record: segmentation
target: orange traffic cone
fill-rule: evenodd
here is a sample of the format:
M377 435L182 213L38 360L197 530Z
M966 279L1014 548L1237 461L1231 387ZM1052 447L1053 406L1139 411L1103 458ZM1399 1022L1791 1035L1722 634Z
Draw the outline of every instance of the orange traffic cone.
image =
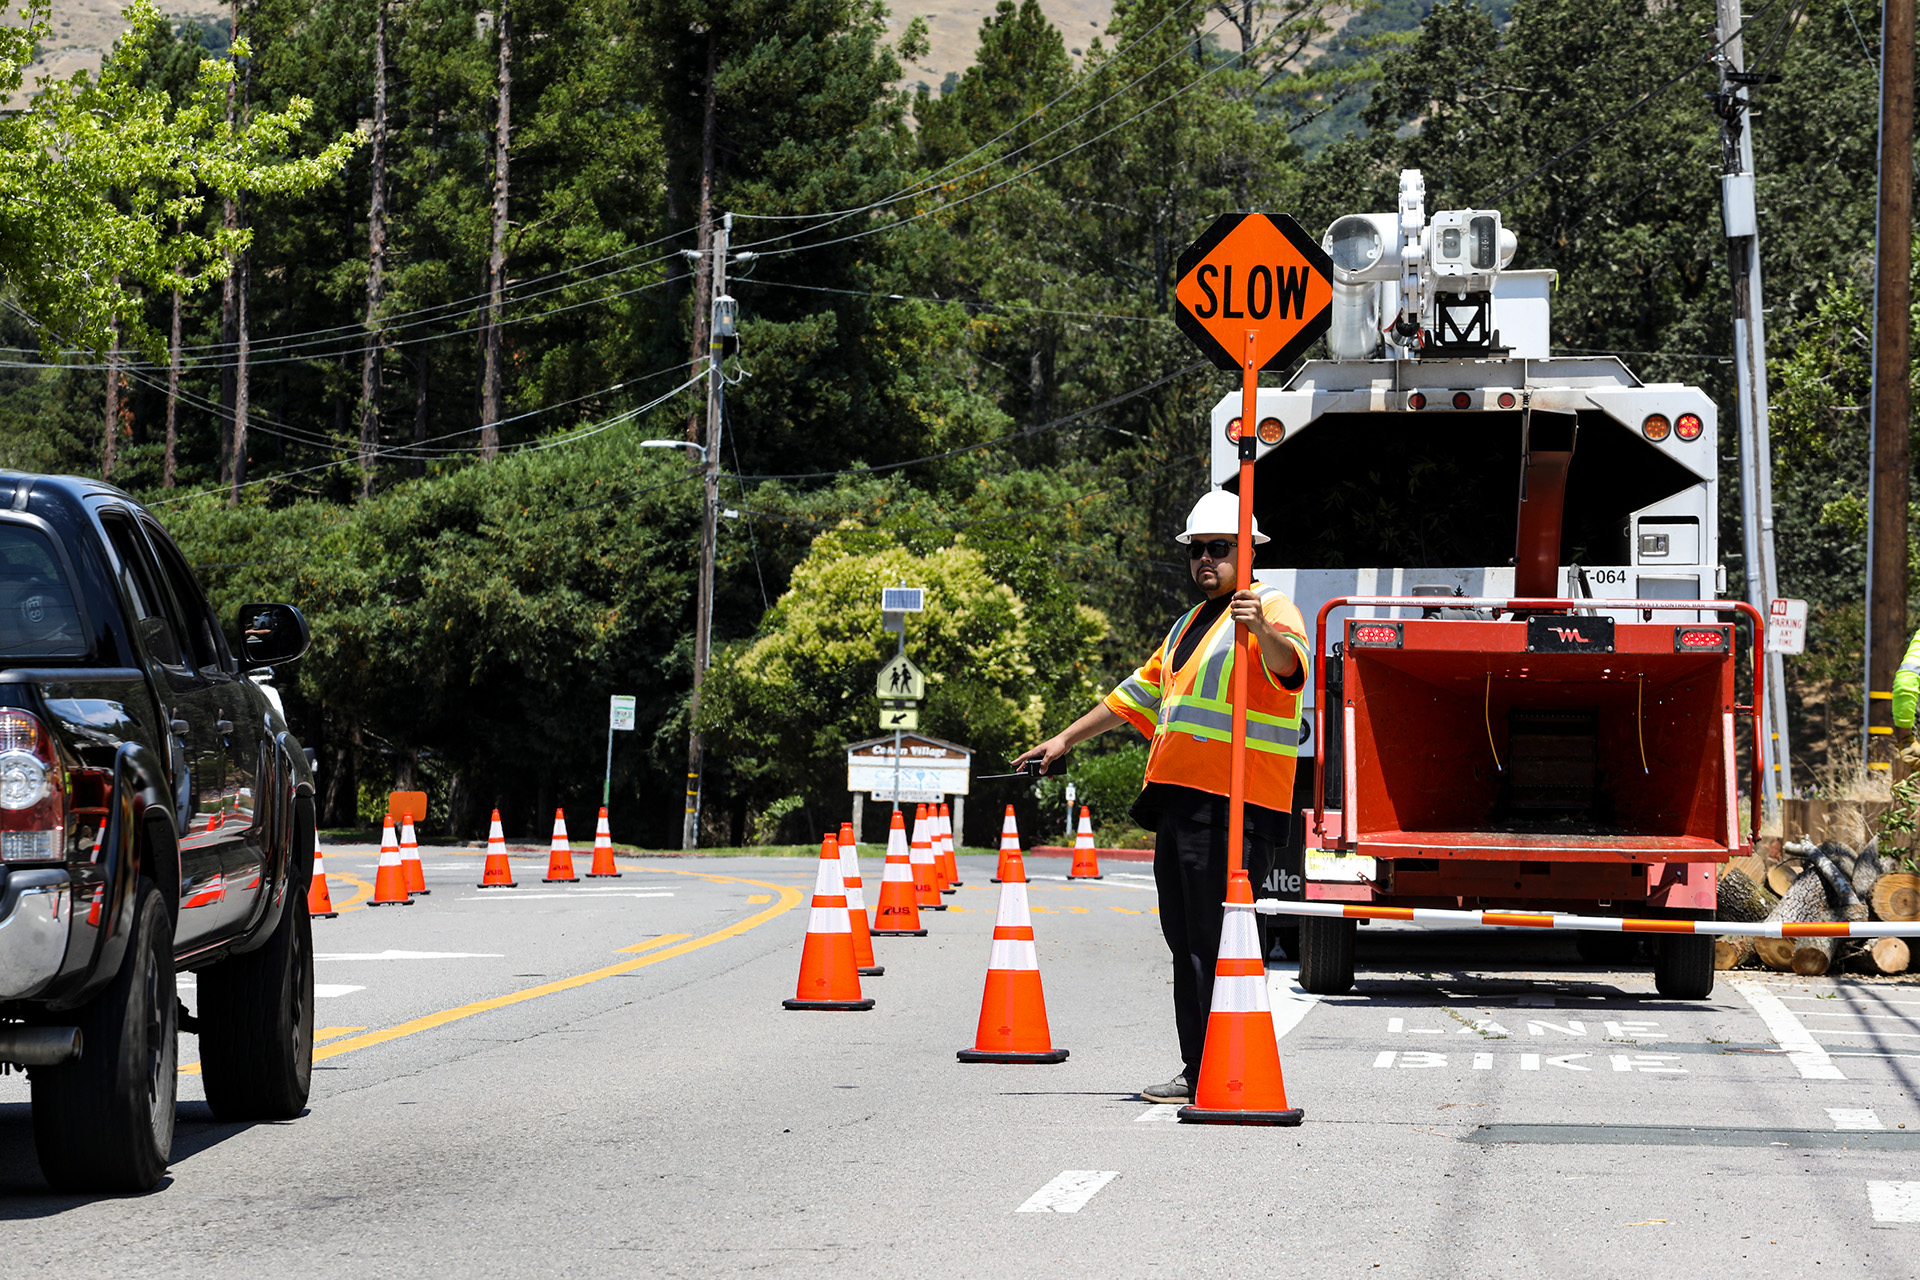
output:
M933 865L931 822L928 815L928 806L920 804L917 810L911 846L910 861L917 906L922 910L946 910L937 887Z
M333 918L338 914L332 906L329 888L324 868L324 861L321 849L316 845L314 854L308 898L309 916L314 919Z
M406 884L406 874L401 863L392 817L389 813L384 820L382 842L373 898L370 905L410 905L411 901Z
M871 930L872 936L925 936L927 931L921 924L902 813L896 808L892 815L888 846L878 904Z
M1191 1105L1179 1108L1178 1119L1184 1122L1256 1125L1299 1125L1305 1113L1288 1107L1270 1008L1264 962L1260 951L1250 881L1244 870L1231 875L1224 905L1224 918L1203 1057Z
M409 894L414 896L430 894L431 890L426 887L422 862L419 856L411 812L403 812L399 847L402 865L406 878Z
M1019 838L1013 805L1007 804L1005 812L998 862L995 874L991 879L991 883L1004 883L1008 872L1010 858L1020 859L1020 847Z
M792 1010L871 1010L875 1001L862 996L839 844L834 832L823 837L795 998L783 1001L783 1007Z
M865 904L863 882L860 871L852 823L842 823L837 835L842 875L854 937L855 960L861 976L881 976L886 971L877 962L871 939L871 924Z
M961 1062L1032 1063L1058 1063L1068 1058L1068 1050L1052 1048L1029 910L1023 861L1016 847L1006 863L1001 900L995 924L975 1046L956 1053Z
M612 848L606 807L602 806L599 811L592 861L587 877L592 878L621 878L623 873L617 869Z
M955 842L950 807L944 802L939 805L939 816L943 847L941 867L946 883L943 893L953 893L962 885L956 858Z
M1072 866L1068 873L1068 879L1080 879L1084 878L1103 879L1099 866L1088 806L1082 805L1080 809L1079 821Z
M498 810L494 808L492 812L487 854L480 888L516 887L504 841L501 819Z
M572 864L569 838L565 827L563 811L557 809L555 819L548 871L542 883L577 883L578 879Z
M930 871L929 878L937 896L952 891L944 866L944 838L942 834L938 803L927 806L927 823Z

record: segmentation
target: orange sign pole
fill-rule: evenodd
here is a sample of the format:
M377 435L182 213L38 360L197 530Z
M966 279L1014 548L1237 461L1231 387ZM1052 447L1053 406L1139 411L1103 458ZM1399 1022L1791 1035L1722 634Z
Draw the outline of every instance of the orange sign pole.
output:
M1258 330L1246 330L1242 363L1242 401L1239 452L1239 498L1236 560L1236 591L1252 588L1254 544L1252 525L1258 378ZM1247 790L1247 714L1252 653L1249 629L1236 623L1236 657L1233 673L1233 712L1230 769L1228 868L1230 881L1244 870L1244 814Z

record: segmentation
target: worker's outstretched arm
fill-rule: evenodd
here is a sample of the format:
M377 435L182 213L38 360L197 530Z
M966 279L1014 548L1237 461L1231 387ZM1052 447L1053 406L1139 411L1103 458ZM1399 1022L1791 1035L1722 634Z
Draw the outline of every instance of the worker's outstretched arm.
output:
M1897 729L1910 733L1914 727L1917 699L1920 699L1920 632L1916 632L1895 676L1892 691L1892 719Z
M1029 761L1040 761L1043 773L1058 759L1080 743L1128 722L1103 701L1071 724L1065 730L1021 755L1012 764L1016 770Z

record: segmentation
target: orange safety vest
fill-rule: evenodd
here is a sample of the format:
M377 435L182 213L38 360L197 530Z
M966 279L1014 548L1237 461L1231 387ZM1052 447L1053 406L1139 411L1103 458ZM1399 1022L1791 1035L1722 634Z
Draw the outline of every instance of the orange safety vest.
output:
M1180 669L1167 673L1166 663L1200 610L1199 605L1179 618L1149 660L1103 700L1151 741L1145 781L1173 784L1224 796L1230 794L1233 670L1237 649L1231 611L1222 612ZM1305 681L1296 692L1283 688L1259 657L1258 640L1250 637L1247 644L1256 668L1248 674L1248 803L1282 812L1291 810ZM1255 584L1266 617L1298 651L1304 677L1309 671L1310 649L1299 610L1278 588Z

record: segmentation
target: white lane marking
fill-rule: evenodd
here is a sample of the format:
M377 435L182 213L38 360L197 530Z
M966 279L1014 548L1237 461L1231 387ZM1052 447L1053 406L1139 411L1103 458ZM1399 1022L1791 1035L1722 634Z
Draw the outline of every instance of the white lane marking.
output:
M1118 1175L1117 1171L1066 1170L1036 1192L1017 1208L1016 1212L1038 1212L1071 1213L1077 1212L1100 1190Z
M1473 1070L1491 1070L1493 1054L1483 1053L1474 1053L1472 1065Z
M1872 1108L1825 1108L1836 1130L1849 1131L1869 1131L1884 1130L1884 1125Z
M1179 1108L1165 1104L1150 1104L1145 1112L1135 1117L1135 1122L1170 1121L1177 1121Z
M315 956L316 961L429 960L465 958L505 958L499 953L474 953L417 951L389 949L378 953L323 953Z
M1846 1079L1823 1046L1818 1043L1792 1010L1788 1009L1772 991L1752 980L1735 980L1731 984L1763 1020L1774 1039L1787 1053L1788 1060L1797 1068L1803 1079Z
M1877 1007L1911 1008L1920 1009L1920 1002L1894 1000L1890 999L1874 999L1873 1004ZM1812 995L1794 995L1789 994L1779 997L1783 1000L1789 1000L1827 1004L1833 1003L1833 997Z
M364 986L355 985L315 983L314 988L315 998L328 998L339 997L364 990Z
M1900 1038L1920 1039L1920 1032L1911 1032L1907 1033L1884 1031L1874 1029L1852 1030L1825 1028L1811 1028L1809 1034L1824 1036L1865 1036L1877 1039Z
M1304 991L1298 984L1298 964L1281 964L1268 967L1267 978L1271 1015L1277 1041L1283 1038L1305 1018L1312 1008L1320 1002L1321 996Z
M1398 1055L1396 1051L1389 1050L1378 1053L1372 1065L1377 1069L1391 1069Z
M546 893L503 893L492 895L479 895L464 897L456 900L470 902L505 902L563 899L579 899L585 896L583 891ZM673 891L641 892L621 890L613 892L612 896L632 898L661 898L674 896Z
M1029 871L1027 878L1029 883L1040 882L1077 883L1064 875L1036 874ZM1104 887L1143 891L1158 892L1153 884L1126 884L1109 884Z
M1852 1010L1833 1012L1814 1010L1800 1012L1799 1017L1848 1017L1860 1019L1870 1019L1891 1020L1914 1023L1915 1019L1906 1015L1898 1014L1880 1014L1860 1012Z
M1867 1188L1874 1219L1881 1222L1920 1223L1920 1181L1868 1181Z

